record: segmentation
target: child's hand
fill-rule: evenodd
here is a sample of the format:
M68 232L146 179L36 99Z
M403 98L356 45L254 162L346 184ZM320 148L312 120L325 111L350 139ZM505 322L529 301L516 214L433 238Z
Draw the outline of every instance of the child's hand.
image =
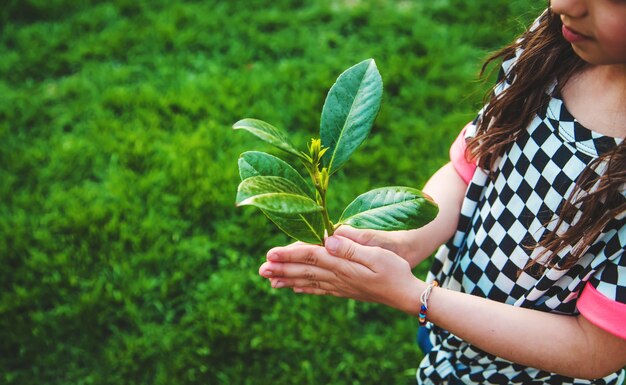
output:
M327 239L325 247L299 243L272 249L267 254L268 261L261 266L259 272L264 277L269 278L274 288L291 287L297 292L319 295L330 295L351 298L362 301L382 303L407 312L414 312L418 309L419 295L424 284L413 276L409 263L391 251L382 248L362 245L344 237L335 235Z
M336 229L334 234L351 240L365 246L376 246L391 251L406 260L410 262L411 249L409 239L409 231L388 231L365 229L358 229L347 225L343 225Z
M365 246L377 246L390 251L398 255L408 262L413 267L432 253L428 251L424 251L422 243L417 235L421 230L384 231L380 230L358 229L347 225L343 225L335 230L335 234L352 240L355 242ZM429 224L424 227L428 228Z

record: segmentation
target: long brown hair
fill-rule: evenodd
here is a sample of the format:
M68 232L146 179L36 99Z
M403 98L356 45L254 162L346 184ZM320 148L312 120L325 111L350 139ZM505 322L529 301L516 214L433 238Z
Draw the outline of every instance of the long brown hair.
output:
M570 45L561 35L562 21L549 8L541 17L538 24L523 34L520 39L489 57L481 69L481 77L490 64L514 57L517 50L524 49L505 79L511 86L497 96L491 92L479 123L476 136L468 142L468 158L476 159L482 169L493 171L499 158L527 127L535 115L547 106L550 97L546 92L547 86L557 79L559 89L575 74L588 65L575 54ZM545 266L567 269L572 267L584 254L587 249L609 223L626 213L626 200L622 194L626 185L626 140L611 150L590 162L578 178L571 194L559 210L555 229L547 233L537 244L527 246L544 248L537 259L531 261L527 268L535 265L542 256L549 255ZM570 246L574 248L566 260L560 261L557 254ZM564 222L572 225L564 231L560 230Z

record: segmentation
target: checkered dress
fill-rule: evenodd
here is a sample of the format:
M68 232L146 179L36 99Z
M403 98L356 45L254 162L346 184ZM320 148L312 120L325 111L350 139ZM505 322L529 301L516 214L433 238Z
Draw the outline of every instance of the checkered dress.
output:
M554 83L546 90L551 98L545 108L537 114L523 134L510 146L499 160L492 180L478 167L469 184L462 206L458 228L453 238L438 251L427 280L436 279L446 288L521 307L562 314L578 315L577 298L587 282L611 300L626 304L626 220L623 216L610 223L575 266L567 270L547 268L535 276L524 269L529 259L537 257L541 250L524 247L537 243L548 230L553 230L559 209L574 187L574 182L587 164L597 157L619 144L621 140L600 135L585 128L567 111ZM434 348L421 361L417 376L418 384L446 384L453 376L465 383L487 384L623 384L624 370L595 381L574 379L513 363L482 351L452 334L428 323L428 337ZM494 92L499 93L511 85L504 75ZM507 74L517 58L503 62L502 74ZM470 125L465 137L473 135L477 127ZM570 248L559 253L562 260L571 252Z

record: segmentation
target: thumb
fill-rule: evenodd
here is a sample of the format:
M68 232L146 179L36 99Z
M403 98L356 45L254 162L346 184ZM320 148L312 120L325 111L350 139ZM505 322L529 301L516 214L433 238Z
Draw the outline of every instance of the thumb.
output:
M375 230L363 229L359 229L352 227L348 225L342 225L335 230L334 235L338 235L349 239L353 241L362 245L379 246L379 243L376 238L377 233Z
M334 235L327 238L325 242L325 247L328 253L334 256L345 259L349 261L358 263L369 268L372 262L367 249L361 245L345 237Z

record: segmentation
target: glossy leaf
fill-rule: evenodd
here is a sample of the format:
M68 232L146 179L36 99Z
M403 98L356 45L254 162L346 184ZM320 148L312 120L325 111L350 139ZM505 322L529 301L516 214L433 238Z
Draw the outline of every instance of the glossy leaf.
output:
M233 126L234 129L241 129L249 132L266 142L282 150L302 158L303 154L294 147L290 142L285 132L282 130L270 124L260 120L247 118L236 122Z
M275 176L282 177L291 181L310 196L314 196L311 186L305 180L292 166L279 158L263 152L253 151L249 151L241 154L238 162L239 168L239 173L242 180L255 176Z
M280 159L271 155L262 152L250 151L242 154L239 159L239 170L242 180L256 176L278 176L289 180L313 197L311 189L299 173L288 164ZM264 214L284 232L295 239L303 242L319 244L323 244L324 229L323 218L320 211L297 214L284 214L262 210Z
M323 218L320 211L298 214L285 214L266 211L262 210L264 214L284 232L297 240L308 243L319 244L323 244L324 230Z
M323 109L321 119L320 134L323 146L329 148L323 158L324 164L329 170L331 174L338 170L365 139L370 131L380 107L383 89L381 77L373 59L368 59L350 68L341 74L328 93Z
M241 182L238 188L236 201L238 206L249 205L255 206L263 210L275 213L290 214L299 214L323 210L316 202L306 195L304 191L295 184L286 178L274 176L255 176L246 179Z
M421 227L433 220L438 212L438 207L431 199L426 197L422 192L416 189L405 187L384 187L375 189L361 195L346 207L339 222L341 224L346 224L354 227L383 230L407 230Z

